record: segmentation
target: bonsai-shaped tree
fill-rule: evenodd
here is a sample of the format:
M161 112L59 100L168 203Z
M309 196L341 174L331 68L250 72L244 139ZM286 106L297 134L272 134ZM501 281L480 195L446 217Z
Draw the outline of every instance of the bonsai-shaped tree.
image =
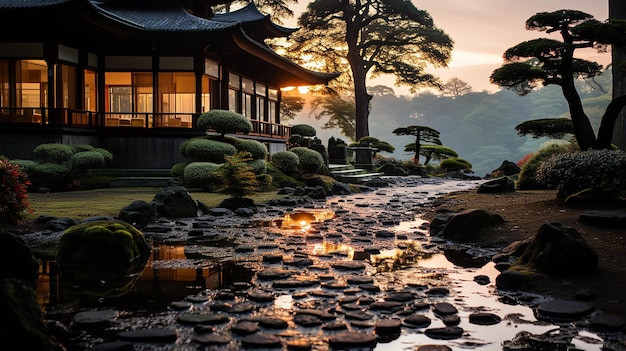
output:
M526 121L516 126L515 128L519 136L531 135L534 138L548 137L554 139L563 139L566 135L574 133L571 119L567 118L545 118Z
M252 160L250 152L242 152L240 151L233 155L225 157L225 162L216 172L222 180L224 185L219 191L223 193L229 194L234 198L240 199L248 195L254 195L257 191L258 183L252 167L245 163Z
M420 155L425 157L424 165L428 165L431 160L436 160L440 161L449 158L454 157L458 157L458 153L454 150L446 146L440 145L421 145ZM411 143L406 145L404 151L407 152L414 152L415 144Z
M390 153L392 153L395 151L395 147L387 142L378 139L374 137L368 136L359 139L358 142L349 144L351 147L355 146L364 145L369 146L375 148L379 151Z
M443 145L439 138L440 132L432 128L424 126L412 126L396 128L393 133L397 135L411 135L416 137L414 145L414 149L415 154L414 161L415 164L419 164L419 156L421 151L422 143L425 143L437 145Z
M316 135L316 129L308 124L298 124L291 127L291 136L289 140L292 147L297 147L302 146L306 147L310 146L312 140Z
M531 30L560 33L562 41L545 38L535 39L521 43L508 49L504 54L505 64L494 71L490 77L491 82L524 95L530 93L536 86L554 84L560 86L564 96L568 103L575 138L581 150L587 150L591 148L609 148L617 115L626 104L626 96L618 97L610 103L602 119L597 138L597 140L590 122L583 109L581 99L575 87L574 80L578 78L592 78L602 73L602 66L597 63L573 57L575 50L582 48L597 48L601 50L610 45L625 46L626 42L625 30L626 21L612 19L606 22L599 22L587 13L574 10L560 10L552 12L540 12L526 20L526 29Z
M200 115L197 121L197 128L201 130L213 130L218 133L223 137L224 137L226 133L242 133L247 134L253 130L252 124L248 118L238 113L226 110L215 109Z

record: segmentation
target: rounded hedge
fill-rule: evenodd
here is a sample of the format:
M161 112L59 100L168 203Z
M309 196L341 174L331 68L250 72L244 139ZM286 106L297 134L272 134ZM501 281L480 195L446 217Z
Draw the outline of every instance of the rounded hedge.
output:
M71 146L58 143L45 143L37 146L33 151L37 158L40 162L45 163L62 163L70 159L74 152Z
M171 168L170 173L171 176L177 178L183 179L184 177L184 171L185 167L189 164L186 162L182 162L176 164Z
M70 170L67 166L57 163L53 163L49 162L47 163L38 163L35 167L34 172L38 177L42 177L50 180L65 177L70 174Z
M77 144L75 145L71 145L73 152L75 153L87 151L93 151L94 149L94 147L88 144Z
M181 145L181 152L184 156L192 159L195 161L203 162L222 163L225 161L225 156L233 156L238 150L232 145L227 143L201 138L195 138L187 141Z
M472 166L468 161L458 158L448 158L440 162L440 166L443 170L447 172L456 171L467 170L471 170Z
M289 150L294 153L298 156L299 160L299 168L301 172L308 173L315 173L321 169L325 165L323 157L319 152L310 149L305 147L295 147Z
M101 148L94 148L93 151L100 153L103 157L105 161L105 165L111 164L113 161L113 154L109 151L105 149Z
M246 134L252 131L252 124L250 120L244 116L238 113L226 110L215 109L200 115L197 122L197 127L202 130L213 130L222 135L229 133L235 133L240 132Z
M294 174L298 171L299 161L299 157L295 153L288 151L281 151L275 153L270 156L270 161L274 166L287 175Z
M32 174L35 170L36 165L39 163L33 160L17 159L12 159L14 160L10 160L10 163L18 165L24 173L28 174Z
M72 169L77 170L81 170L97 168L102 168L105 164L105 159L101 153L96 151L82 151L74 154L70 159Z
M216 189L220 184L219 177L212 172L217 171L220 166L219 164L208 162L192 162L185 167L183 173L183 181L187 186L194 187L200 187L206 189Z
M517 183L517 187L522 190L534 190L547 188L545 184L537 180L537 172L542 163L546 161L555 155L564 153L570 150L571 146L567 144L555 144L553 143L541 148L528 159L521 168Z
M264 159L257 159L245 162L245 164L253 168L253 171L255 175L260 175L266 173L267 169L267 165Z
M307 124L298 124L291 127L291 134L295 134L308 137L312 137L316 136L316 129L313 127Z
M250 152L251 157L255 160L262 160L266 158L268 153L267 148L264 144L258 141L249 139L247 140L242 140L238 142L234 145L238 151Z

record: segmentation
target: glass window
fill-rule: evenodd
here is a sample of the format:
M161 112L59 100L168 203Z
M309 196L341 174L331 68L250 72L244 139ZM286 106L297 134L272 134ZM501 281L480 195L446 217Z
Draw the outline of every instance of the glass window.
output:
M17 106L26 107L45 107L47 99L47 64L42 60L18 60L16 63L16 71L17 75L16 84L16 88ZM69 89L69 87L63 86L64 89ZM74 76L75 79L75 71ZM75 90L75 82L74 87Z
M95 71L91 70L84 70L84 110L91 111L96 111L97 107L96 100L97 102L97 75Z
M210 60L205 60L205 74L210 76L214 78L219 78L219 64Z
M77 107L76 99L77 95L77 88L76 81L77 71L76 67L60 64L61 74L61 82L62 86L61 95L61 103L63 108L67 108L76 109Z
M9 60L0 60L0 107L11 107L10 96L10 90L9 67ZM5 113L5 111L2 112Z

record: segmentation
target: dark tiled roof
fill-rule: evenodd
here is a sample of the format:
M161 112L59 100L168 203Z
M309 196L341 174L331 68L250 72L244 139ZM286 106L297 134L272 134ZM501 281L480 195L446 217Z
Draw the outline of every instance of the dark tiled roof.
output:
M47 7L67 3L68 3L72 0L0 0L0 8L10 9L27 8L36 8Z
M251 3L246 6L238 10L224 13L215 14L212 19L216 21L223 22L249 22L254 21L265 20L267 16L263 14L258 10L255 5Z
M86 0L93 6L104 15L124 23L128 23L141 28L147 31L212 31L226 29L235 26L237 23L227 23L210 20L194 16L189 13L180 6L179 2L170 0L110 0L106 1L100 0Z

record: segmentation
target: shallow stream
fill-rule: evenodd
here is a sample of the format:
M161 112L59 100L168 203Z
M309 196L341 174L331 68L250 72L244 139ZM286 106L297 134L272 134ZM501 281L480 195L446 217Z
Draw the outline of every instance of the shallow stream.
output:
M100 277L95 271L88 275L89 284L74 280L69 284L57 271L53 262L43 262L38 287L38 296L48 319L60 321L72 330L72 342L76 350L103 347L119 341L131 343L135 350L234 350L242 348L333 350L338 349L412 350L422 345L446 345L454 350L502 350L504 345L522 331L538 335L557 330L562 334L568 334L567 343L548 350L601 350L611 336L574 327L574 321L555 323L537 320L533 307L551 298L524 293L497 291L494 283L498 272L488 258L496 251L456 250L459 246L428 235L428 224L419 217L437 197L449 192L475 188L480 182L408 178L390 179L392 186L354 195L329 197L325 200L304 202L292 207L267 205L249 219L228 215L171 221L162 219L157 227L146 227L144 234L153 247L152 256L143 269L131 275ZM347 343L336 336L345 333L366 337L374 335L376 340L371 344ZM122 333L131 330L172 330L175 335L130 336ZM470 322L471 315L478 312L494 315L501 320L490 324ZM428 330L447 327L462 328L460 336L433 336ZM252 335L277 337L279 344L254 344ZM434 306L444 303L453 306L456 312L440 314ZM429 325L414 325L408 317L416 315ZM89 310L102 312L84 317ZM155 229L170 226L170 231ZM99 289L84 289L95 284Z

